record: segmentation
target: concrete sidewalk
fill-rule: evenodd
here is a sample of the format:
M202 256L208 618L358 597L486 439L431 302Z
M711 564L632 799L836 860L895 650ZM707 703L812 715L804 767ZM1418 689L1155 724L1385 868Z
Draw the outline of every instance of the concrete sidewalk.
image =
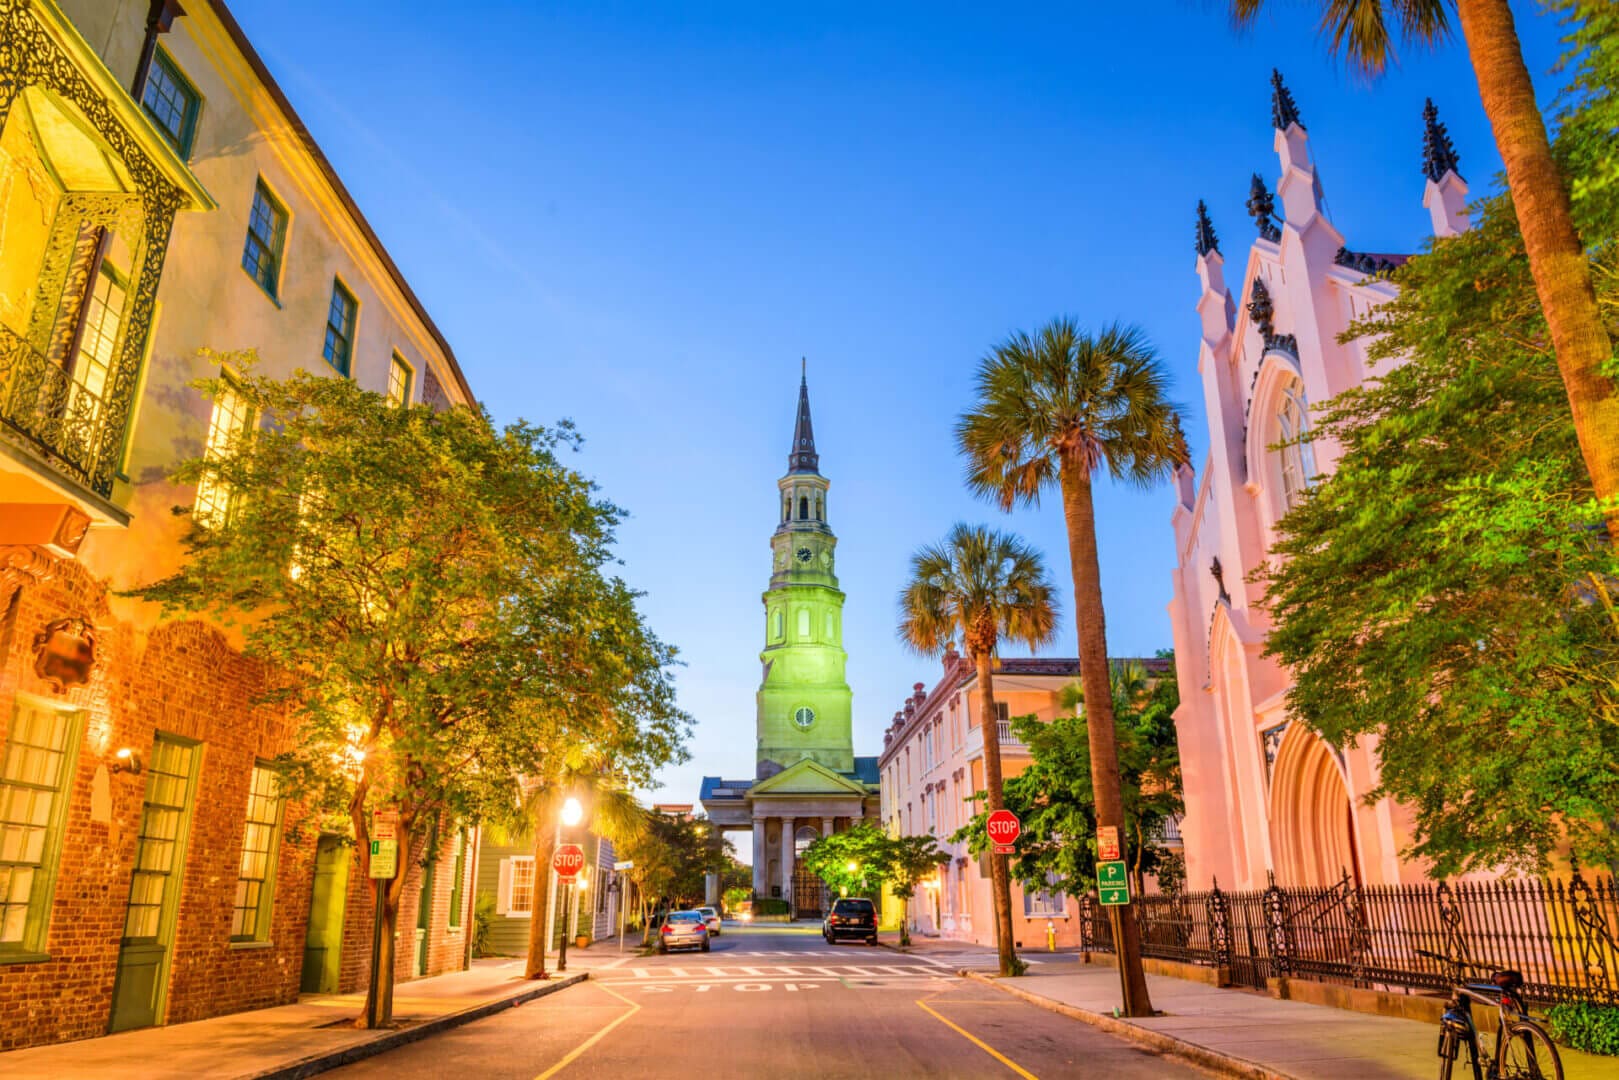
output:
M587 971L614 965L618 954L570 950L567 975L543 982L523 980L521 960L497 958L474 961L471 970L395 984L394 1017L404 1026L386 1031L364 1031L342 1023L362 1013L364 994L303 995L298 1003L184 1023L147 1028L104 1037L0 1053L0 1075L12 1080L75 1078L165 1078L191 1077L288 1078L309 1076L560 990L588 977Z
M1266 1080L1426 1080L1438 1074L1437 1027L1429 1024L1268 997L1257 992L1225 989L1165 976L1147 975L1153 1006L1165 1015L1129 1021L1111 1016L1120 1001L1119 977L1114 967L1051 959L1013 979L990 978L976 971L969 975L1027 1000L1168 1053L1174 1053L1228 1075ZM1567 1080L1617 1080L1619 1060L1585 1054L1559 1047Z

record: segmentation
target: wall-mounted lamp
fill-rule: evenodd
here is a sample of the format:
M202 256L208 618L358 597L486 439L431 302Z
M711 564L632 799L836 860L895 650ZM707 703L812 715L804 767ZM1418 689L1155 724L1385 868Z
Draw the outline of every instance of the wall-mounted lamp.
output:
M114 755L115 759L110 768L111 773L128 772L134 775L139 775L143 768L142 762L138 754L132 748L124 747L117 750Z

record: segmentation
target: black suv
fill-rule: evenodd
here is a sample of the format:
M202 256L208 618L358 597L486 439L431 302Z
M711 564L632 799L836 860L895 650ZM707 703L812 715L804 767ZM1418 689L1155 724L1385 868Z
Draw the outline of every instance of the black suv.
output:
M861 898L841 898L834 901L831 910L823 922L822 933L828 944L835 944L841 938L852 938L863 939L869 947L878 944L876 912L873 900Z

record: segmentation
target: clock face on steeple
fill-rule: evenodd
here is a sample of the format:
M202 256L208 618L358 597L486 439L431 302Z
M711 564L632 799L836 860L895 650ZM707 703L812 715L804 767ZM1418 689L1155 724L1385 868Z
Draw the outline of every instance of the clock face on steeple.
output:
M808 564L813 557L813 553L809 547L800 547L795 554L800 563Z

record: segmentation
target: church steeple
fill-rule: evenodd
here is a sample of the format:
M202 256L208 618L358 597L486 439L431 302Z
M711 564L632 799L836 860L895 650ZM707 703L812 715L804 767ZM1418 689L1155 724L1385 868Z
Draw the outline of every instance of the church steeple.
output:
M801 360L801 384L792 446L789 456L789 472L818 472L818 455L815 448L807 385L807 362Z

